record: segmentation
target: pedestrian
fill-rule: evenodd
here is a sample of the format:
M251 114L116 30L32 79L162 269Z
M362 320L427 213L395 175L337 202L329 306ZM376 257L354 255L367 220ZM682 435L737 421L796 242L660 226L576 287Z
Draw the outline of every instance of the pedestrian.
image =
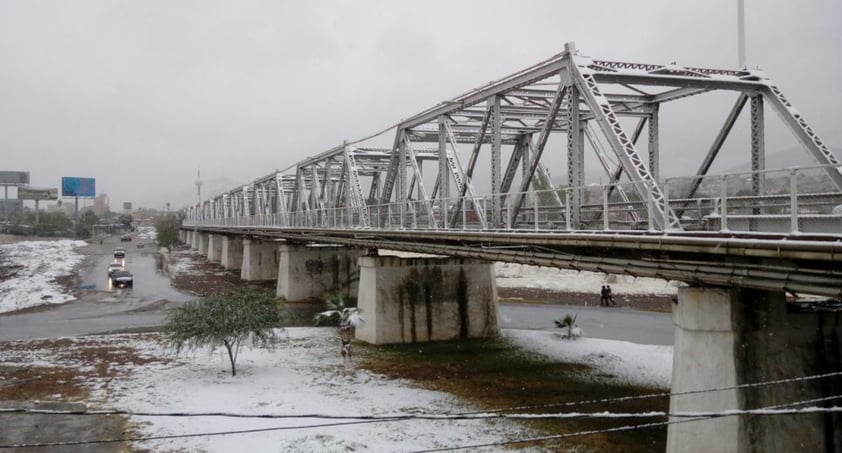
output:
M103 241L104 240L100 239L100 245L103 245Z
M604 305L608 306L608 292L606 284L601 286L600 297L600 306Z
M616 304L613 297L612 291L610 285L606 285L606 304L607 306L609 301L614 307Z

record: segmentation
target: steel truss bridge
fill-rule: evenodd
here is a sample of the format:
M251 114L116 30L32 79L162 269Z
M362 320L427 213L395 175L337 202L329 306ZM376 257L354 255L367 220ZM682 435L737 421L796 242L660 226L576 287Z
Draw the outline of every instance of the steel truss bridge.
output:
M301 161L286 171L276 171L186 209L185 228L208 232L232 233L371 248L391 249L680 280L693 283L806 293L842 298L842 165L780 90L763 72L606 61L582 56L570 42L561 53L514 74L475 89L404 120L378 136L395 133L390 146L366 146L379 136L341 145ZM660 177L660 105L679 100L689 101L716 92L733 93L735 101L693 175L667 178ZM765 164L765 113L771 109L817 163L812 167L769 171ZM740 174L709 175L709 171L747 103L750 117L750 171ZM555 184L541 158L550 149L566 149L566 182ZM585 151L593 153L608 183L589 186L585 180Z

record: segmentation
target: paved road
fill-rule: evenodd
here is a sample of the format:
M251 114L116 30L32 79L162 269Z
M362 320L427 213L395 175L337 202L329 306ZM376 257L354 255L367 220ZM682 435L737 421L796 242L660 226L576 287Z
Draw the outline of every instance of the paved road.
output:
M101 246L95 255L90 256L89 265L81 272L80 295L78 300L63 305L52 305L34 310L0 316L0 341L80 335L159 326L165 317L166 309L192 299L193 296L177 290L171 286L168 277L157 270L152 248L138 249L134 243L119 243L112 239ZM127 251L125 262L127 269L134 274L134 287L130 289L113 288L107 274L107 265L113 261L113 248L124 246Z
M641 344L666 345L674 345L674 332L671 315L667 313L658 313L611 307L592 307L557 305L514 304L500 303L500 314L503 328L522 329L558 330L553 321L562 318L567 314L577 315L576 323L583 331L586 337L628 341Z

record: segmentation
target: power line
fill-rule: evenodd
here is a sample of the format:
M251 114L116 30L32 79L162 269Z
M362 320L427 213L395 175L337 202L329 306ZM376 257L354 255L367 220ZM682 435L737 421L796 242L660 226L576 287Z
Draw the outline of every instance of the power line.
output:
M811 407L796 409L776 409L782 406L799 405L836 398L842 398L842 394L837 396L795 402L758 409L736 409L706 412L685 412L667 413L663 412L621 413L602 412L592 413L531 414L475 414L471 416L452 416L444 415L362 416L350 421L343 422L224 431L127 438L7 445L0 445L0 449L90 445L97 444L213 436L328 427L383 422L417 420L482 420L494 418L517 419L561 419L584 418L639 418L664 417L685 418L684 420L667 422L658 422L609 428L601 430L593 430L501 442L427 450L421 452L451 451L463 449L505 445L517 443L540 442L600 433L647 428L675 423L741 415L799 415L819 413L842 413L842 407ZM72 411L43 411L38 413L70 415L114 415L115 414L145 416L141 413L129 413L121 411L76 412ZM298 416L274 416L269 418L314 418L310 415ZM178 415L164 414L151 414L155 416L195 416L183 413ZM320 416L320 418L333 418L336 416Z
M711 418L741 415L780 415L826 413L842 413L842 407L833 407L831 408L811 408L792 410L771 414L769 409L759 409L747 411L730 411L718 413L711 415L695 416L691 418L622 426L595 430L589 430L555 435L543 436L508 441L469 445L454 447L447 447L415 451L411 453L427 453L451 451L527 443L536 443L590 435L650 428L706 420Z
M666 397L681 396L755 387L793 383L838 376L842 376L842 371L823 374L719 387L679 392L664 392L629 396L536 405L521 406L484 410L456 412L449 414L398 414L377 416L324 414L250 414L230 412L146 412L122 410L80 410L76 411L68 410L53 410L10 408L0 408L0 413L19 413L42 414L71 415L118 415L154 417L158 416L183 417L215 417L276 419L295 418L340 419L371 420L413 418L424 419L452 419L467 418L472 415L508 412L519 410L528 410L575 406L602 403L610 403L658 397ZM828 399L835 399L841 396L833 396L825 398L806 401L806 403Z

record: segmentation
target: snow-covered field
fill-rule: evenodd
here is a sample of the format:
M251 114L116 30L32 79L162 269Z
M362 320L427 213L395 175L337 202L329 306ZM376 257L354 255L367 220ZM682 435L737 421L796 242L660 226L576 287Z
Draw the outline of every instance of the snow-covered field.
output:
M198 351L176 357L149 334L73 338L71 348L79 350L82 345L129 347L150 362L142 365L108 364L121 370L111 379L87 382L91 389L90 408L160 413L177 412L275 415L281 418L264 418L131 416L135 436L148 437L268 429L264 432L149 440L135 444L139 448L154 451L194 451L217 452L244 451L343 452L351 451L398 452L492 443L531 437L531 433L516 420L490 419L458 420L453 419L372 421L354 417L424 415L438 416L478 410L448 394L417 388L411 382L386 378L344 363L337 352L337 332L331 328L290 328L283 331L288 340L274 351L243 349L238 360L238 376L230 376L228 360L223 351ZM669 385L671 348L587 339L565 340L553 332L525 331L505 331L505 337L526 350L538 352L553 360L561 359L594 365L598 372L612 374L619 381L664 388ZM10 348L0 351L0 364L25 362L32 365L79 367L67 354L59 358L54 350ZM501 451L499 447L468 451Z
M388 379L342 363L336 348L336 331L329 328L290 328L285 331L290 340L275 351L243 349L238 362L238 377L230 376L227 358L222 352L195 352L170 360L154 360L139 366L110 364L124 369L108 382L89 382L93 389L91 402L97 407L132 411L171 412L216 412L285 415L293 417L266 419L218 417L164 417L132 416L137 435L145 437L273 428L264 432L151 440L137 446L154 451L202 451L213 452L246 451L342 452L353 451L394 452L491 443L530 436L516 420L403 420L327 425L354 421L354 416L381 416L415 414L448 414L476 409L448 394L416 388L411 382ZM508 330L503 335L522 349L543 354L550 360L587 364L618 381L658 388L669 388L673 348L585 338L572 341L562 339L556 332ZM86 244L80 241L20 242L3 246L4 262L23 265L17 275L0 285L0 310L17 309L26 304L69 300L49 278L68 274L81 258L73 249ZM124 335L74 338L73 342L98 342L130 346L143 355L154 359L173 356L149 335ZM498 265L498 273L508 282L518 281L520 286L546 285L559 278L559 271L525 266ZM26 362L31 364L77 367L82 364L50 356L50 352L29 347L0 349L0 364ZM582 273L571 276L571 280L594 279L582 287L596 291L605 279L603 275ZM498 447L469 451L501 451ZM339 416L343 419L327 419L318 416ZM49 300L40 299L43 294L50 294Z
M63 303L75 299L72 295L65 293L59 285L55 283L55 278L72 274L73 268L81 262L83 256L75 252L75 248L87 245L84 241L70 240L56 240L54 241L23 241L4 244L0 245L0 263L8 267L12 274L10 278L0 282L0 313L46 304Z

